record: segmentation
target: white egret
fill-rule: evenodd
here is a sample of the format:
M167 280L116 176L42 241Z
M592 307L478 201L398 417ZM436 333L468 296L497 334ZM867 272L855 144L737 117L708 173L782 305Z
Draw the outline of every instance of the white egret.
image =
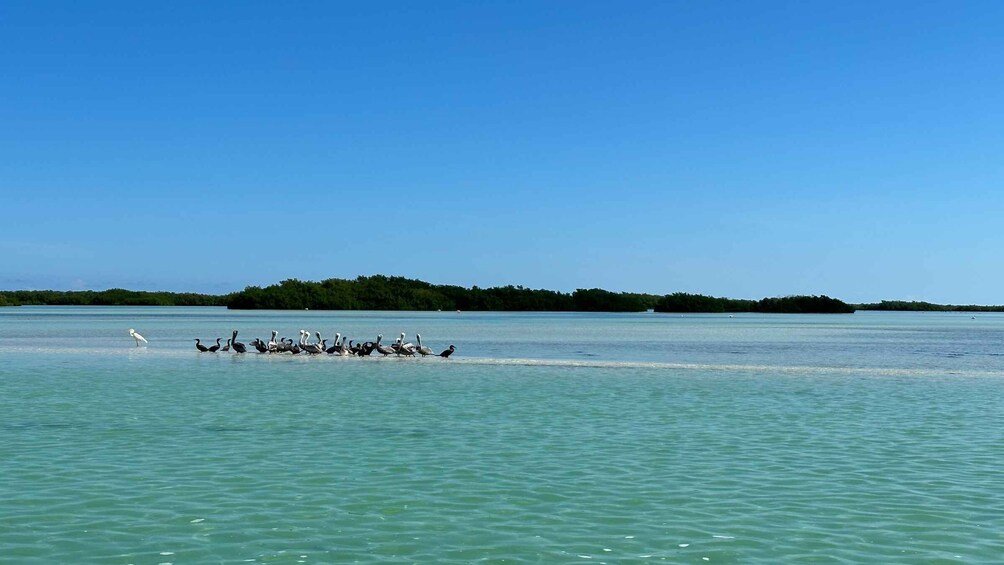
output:
M128 331L130 336L135 340L137 348L142 343L148 343L147 339L146 339L141 335L134 330L131 327Z

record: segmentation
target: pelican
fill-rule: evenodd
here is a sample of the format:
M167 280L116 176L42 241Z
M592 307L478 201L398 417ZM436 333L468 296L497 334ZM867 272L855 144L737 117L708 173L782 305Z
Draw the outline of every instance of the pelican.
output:
M135 340L137 348L142 343L148 343L148 341L141 335L134 330L131 327L128 331L130 336Z
M216 340L216 344L208 348L208 351L211 352L215 353L216 352L221 348L221 343L220 345L221 338L217 338Z
M319 343L305 343L300 347L309 354L317 354L324 353L323 342L320 338L319 332L317 332ZM309 337L309 332L305 332L305 337Z
M280 342L278 350L280 352L288 352L295 355L301 352L301 348L299 344L294 342L293 338L280 338Z
M351 340L347 340L347 336L342 336L339 344L337 353L341 356L347 356L352 353L351 348L347 343Z
M444 358L448 358L455 350L455 346L451 344L448 348L438 355Z
M319 346L318 344L309 343L308 340L310 337L310 332L306 330L300 330L301 337L300 339L299 346L300 350L308 353L313 354L320 353Z
M399 345L395 352L399 355L410 356L415 355L416 351L414 344L409 343L404 345Z
M395 351L398 355L414 355L415 351L415 345L412 343L404 343L404 339L406 334L402 332L393 347Z
M286 345L285 338L280 337L277 341L274 349L271 349L272 352L281 353L286 351Z
M401 335L397 337L399 338L394 340L394 344L390 347L395 350L393 351L400 355L415 355L415 343L405 343L405 332L401 332Z
M393 348L381 345L381 341L383 336L384 335L380 334L377 336L377 340L374 345L375 350L384 356L396 353Z
M237 341L238 330L234 330L232 335L231 346L234 352L239 353L246 353L246 346L242 343Z
M199 338L195 338L196 345L197 349L201 352L206 352L210 349L209 348L201 344L201 342Z
M332 345L323 351L329 354L336 353L341 354L341 351L339 349L342 347L338 344L338 340L341 339L341 334L337 332L334 332L334 343L330 344Z
M268 351L275 351L278 345L276 339L278 333L276 330L272 330L272 336L270 340L267 344Z
M422 340L420 334L416 334L418 345L416 351L423 356L433 355L433 351L428 347L422 345Z

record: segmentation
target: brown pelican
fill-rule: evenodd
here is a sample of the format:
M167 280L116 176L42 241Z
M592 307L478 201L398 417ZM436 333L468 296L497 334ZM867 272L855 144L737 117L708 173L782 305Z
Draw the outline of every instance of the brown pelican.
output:
M398 355L406 355L410 356L415 354L415 345L412 343L404 343L405 332L401 332L400 336L393 347L395 351Z
M424 356L433 355L433 351L428 347L422 345L422 340L420 334L416 334L418 344L416 350L420 354L424 357Z
M352 353L351 349L347 341L347 336L342 336L341 341L337 343L338 347L337 354L341 356L347 356Z
M405 332L401 332L401 337L398 338L398 352L405 355L415 355L415 344L410 341L407 343L405 343Z
M324 350L321 344L308 343L304 343L301 347L302 350L309 354L317 354L324 353Z
M380 334L377 336L377 340L374 345L375 350L379 353L385 356L388 355L396 353L393 348L381 345L381 341L383 336L384 335Z
M291 350L291 339L289 344L286 341L287 338L281 337L278 341L274 350L274 351L279 353L288 352Z

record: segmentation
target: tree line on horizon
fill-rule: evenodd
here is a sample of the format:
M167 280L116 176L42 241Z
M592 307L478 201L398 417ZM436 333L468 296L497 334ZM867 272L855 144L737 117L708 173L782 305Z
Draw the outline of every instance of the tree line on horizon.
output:
M228 295L227 308L235 309L390 310L539 311L560 311L629 312L644 311L652 307L658 296L632 293L617 293L600 289L580 289L569 293L511 285L489 288L436 285L418 280L380 275L358 277L353 280L331 278L320 282L289 279L267 287L249 286L242 291Z
M758 301L752 300L723 298L679 292L663 296L654 306L655 312L680 313L717 313L736 312L779 313L854 313L855 307L837 299L823 295L815 296L792 296L769 298L764 298Z
M224 295L112 289L101 291L66 291L42 290L0 291L0 306L37 305L208 306L224 306L231 309L324 310L409 310L641 312L652 309L657 312L690 313L756 312L761 313L850 313L856 310L945 311L1002 312L1004 306L944 305L912 301L885 301L867 304L850 304L824 295L775 297L758 300L735 299L678 292L663 296L639 293L619 293L598 289L579 289L569 293L511 285L487 288L438 285L403 277L373 275L350 280L333 278L318 282L289 279L266 287L248 286L244 290Z
M878 303L857 304L856 307L860 310L885 311L929 311L952 312L1004 312L1004 305L949 305L937 304L921 301L894 301L884 300Z
M101 291L84 290L79 291L32 290L0 291L0 306L37 305L72 305L95 306L226 306L226 296L210 295L195 293L179 293L159 291L136 291L115 288Z

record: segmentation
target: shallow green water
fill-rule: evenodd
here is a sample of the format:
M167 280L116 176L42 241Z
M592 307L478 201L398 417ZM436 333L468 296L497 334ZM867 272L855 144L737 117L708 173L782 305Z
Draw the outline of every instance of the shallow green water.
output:
M811 317L686 318L601 315L482 315L306 314L308 321L393 334L402 326L458 344L457 359L353 359L198 354L187 339L240 326L249 339L278 324L288 335L307 322L298 314L242 314L210 309L22 309L0 312L0 563L653 563L999 563L1004 555L1004 344L1004 318L906 315ZM123 330L132 325L149 337L151 345L136 349Z

